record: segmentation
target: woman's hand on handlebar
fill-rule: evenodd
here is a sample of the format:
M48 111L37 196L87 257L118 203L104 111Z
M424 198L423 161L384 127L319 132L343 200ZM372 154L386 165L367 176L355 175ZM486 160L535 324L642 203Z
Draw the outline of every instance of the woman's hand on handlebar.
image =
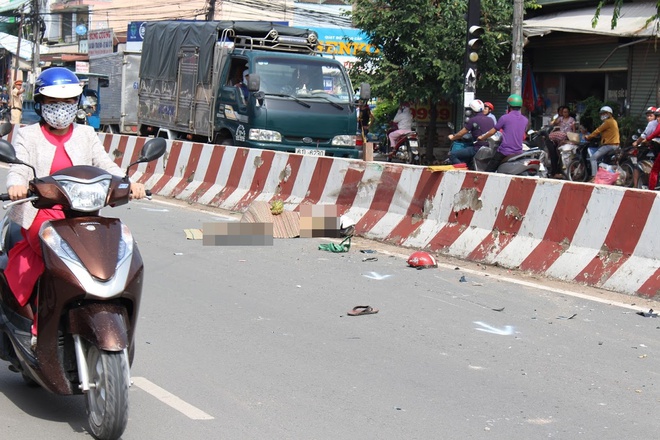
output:
M144 185L141 183L136 182L132 182L130 185L131 197L133 199L141 199L145 197L146 193Z
M14 201L26 198L27 197L28 189L26 186L20 185L13 185L8 188L8 193L11 200Z

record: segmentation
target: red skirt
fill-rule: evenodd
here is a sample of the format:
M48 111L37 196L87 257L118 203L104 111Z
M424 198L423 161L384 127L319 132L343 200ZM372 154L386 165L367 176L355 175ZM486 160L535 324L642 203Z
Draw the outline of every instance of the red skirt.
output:
M64 218L64 214L61 210L43 209L38 211L37 216L28 230L22 229L23 240L19 242L9 251L7 266L5 270L5 275L10 288L20 305L24 306L29 300L37 280L44 270L44 265L39 236L39 231L42 225L45 221L61 219Z

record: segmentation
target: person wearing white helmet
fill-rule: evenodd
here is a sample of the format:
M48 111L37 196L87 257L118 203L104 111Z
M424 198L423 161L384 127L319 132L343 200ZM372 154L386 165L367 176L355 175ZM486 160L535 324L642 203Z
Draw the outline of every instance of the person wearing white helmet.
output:
M483 146L487 146L489 142L476 140L479 136L494 128L495 124L491 118L484 112L484 103L480 100L474 100L470 102L469 106L472 111L473 116L469 118L460 131L455 134L448 135L449 140L459 139L466 134L470 133L474 141L472 147L468 147L450 151L449 159L452 164L466 163L470 168L472 165L472 161L477 151Z
M601 121L602 121L601 125L592 132L584 137L587 140L591 140L600 135L601 139L600 145L595 153L590 158L592 176L596 176L598 168L598 161L603 157L619 148L620 143L618 123L613 116L613 111L611 107L607 106L602 106L599 112Z
M70 70L60 67L53 67L43 71L36 81L34 95L35 111L42 119L37 123L23 127L15 133L14 146L17 158L35 168L36 177L46 176L72 165L89 165L101 168L115 175L123 177L125 172L109 157L92 126L74 124L82 89L78 77ZM44 266L38 233L42 224L48 220L64 218L63 211L55 209L36 209L30 202L14 205L9 215L12 221L20 225L23 238L10 251L5 272L6 280L27 318L33 318L29 302L35 283L43 271ZM6 184L9 197L14 201L27 198L29 181L35 176L29 167L13 164L9 168ZM133 199L145 197L144 185L133 181L130 185Z
M637 146L642 143L654 132L658 125L658 121L656 118L655 112L657 111L656 107L648 107L645 112L647 121L647 125L645 128L644 132L640 135L638 139L634 141L632 145L636 147Z

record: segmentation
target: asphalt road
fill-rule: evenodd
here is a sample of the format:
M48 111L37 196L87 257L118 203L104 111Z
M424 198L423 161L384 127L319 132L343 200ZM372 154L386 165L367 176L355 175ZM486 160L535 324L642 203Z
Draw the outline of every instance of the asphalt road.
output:
M184 229L201 227L204 222L225 221L227 213L196 210L184 204L162 203L163 199L103 211L105 215L122 217L135 235L146 266L146 282L139 323L130 402L130 419L123 439L515 439L650 439L658 436L660 319L636 315L657 303L582 287L553 282L499 269L443 259L440 268L417 270L407 267L404 257L409 251L357 239L348 253L335 254L317 249L324 239L276 239L273 246L202 246L202 241L185 239ZM83 398L54 396L41 389L31 389L0 360L0 438L65 440L91 437L87 432ZM380 309L378 314L352 317L345 313L358 304ZM369 255L359 250L377 250Z

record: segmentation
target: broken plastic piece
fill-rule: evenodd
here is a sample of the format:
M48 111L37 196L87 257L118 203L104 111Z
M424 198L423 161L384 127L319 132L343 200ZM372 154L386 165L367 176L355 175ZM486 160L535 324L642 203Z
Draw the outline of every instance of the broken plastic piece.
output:
M467 282L467 280L465 276L463 274L459 280L459 282Z

